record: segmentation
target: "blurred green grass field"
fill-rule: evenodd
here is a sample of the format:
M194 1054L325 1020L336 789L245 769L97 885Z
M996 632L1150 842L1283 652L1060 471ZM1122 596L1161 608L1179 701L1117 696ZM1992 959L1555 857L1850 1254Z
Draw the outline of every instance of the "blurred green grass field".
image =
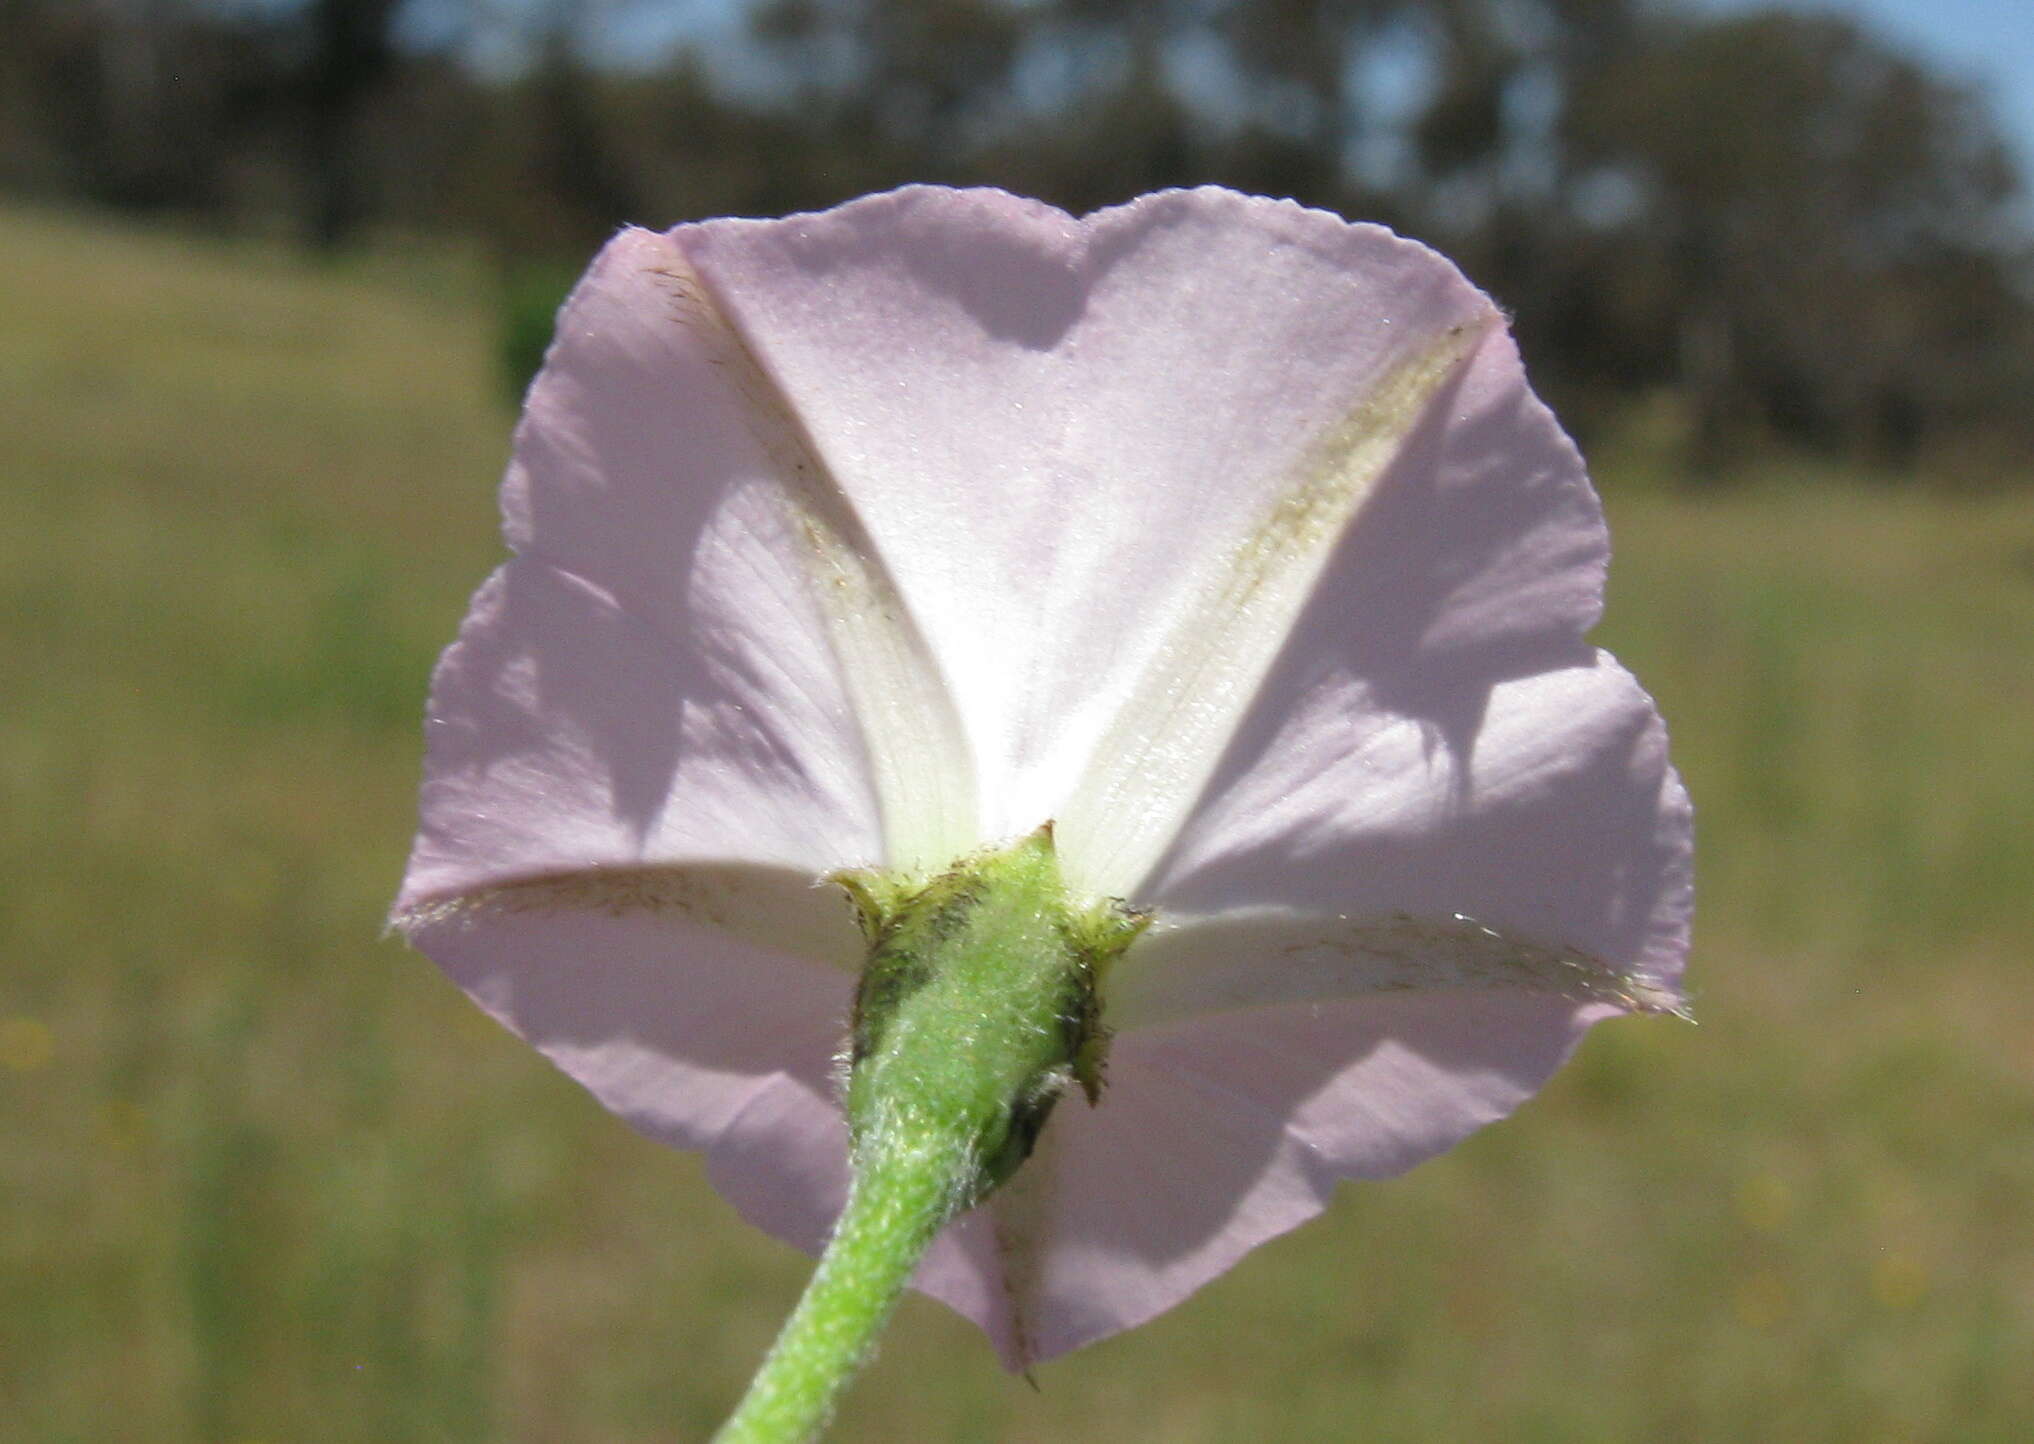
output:
M480 271L435 254L316 269L278 253L0 210L0 1428L9 1441L318 1441L641 1441L703 1438L735 1396L806 1276L807 1261L739 1224L692 1159L640 1141L469 1006L426 962L377 934L410 834L426 673L497 550L492 494L509 433ZM835 1431L839 1441L2028 1440L2034 1417L2034 490L1957 501L1811 476L1690 500L1614 470L1605 480L1618 549L1604 641L1660 698L1701 816L1696 1026L1633 1020L1598 1028L1574 1065L1516 1118L1399 1181L1347 1188L1327 1218L1266 1248L1167 1318L1039 1371L1037 1391L1002 1374L970 1326L913 1299Z

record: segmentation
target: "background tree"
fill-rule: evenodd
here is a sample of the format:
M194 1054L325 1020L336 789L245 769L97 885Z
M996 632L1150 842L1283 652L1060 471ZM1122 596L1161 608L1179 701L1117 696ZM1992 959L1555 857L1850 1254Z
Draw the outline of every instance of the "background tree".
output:
M556 286L618 224L815 207L909 180L1002 184L1081 211L1164 185L1220 182L1388 223L1443 247L1516 313L1538 378L1582 431L1618 425L1640 399L1665 396L1684 418L1690 471L1720 477L1741 457L1775 443L1909 471L2034 445L2034 272L2017 170L1979 100L1847 20L1777 10L1718 17L1677 0L749 0L723 26L658 55L618 55L610 25L654 12L637 0L0 0L0 187L235 225L289 225L327 251L382 225L478 233L502 262L517 330L540 338Z
M368 215L363 190L367 180L358 158L358 131L363 112L395 67L397 56L392 27L402 0L309 0L301 20L304 41L302 75L294 91L301 110L305 177L309 193L305 232L313 245L327 251L350 241Z
M1704 24L1662 24L1573 96L1570 134L1601 174L1629 186L1630 212L1614 224L1620 266L1639 273L1617 289L1649 303L1618 318L1633 335L1649 338L1634 381L1677 380L1691 401L1697 467L1712 474L1761 432L1877 461L1905 465L1969 403L1978 374L2001 363L2027 336L2027 305L2013 278L2025 275L2025 246L2013 210L2019 185L2004 144L1971 98L1838 18L1769 13Z

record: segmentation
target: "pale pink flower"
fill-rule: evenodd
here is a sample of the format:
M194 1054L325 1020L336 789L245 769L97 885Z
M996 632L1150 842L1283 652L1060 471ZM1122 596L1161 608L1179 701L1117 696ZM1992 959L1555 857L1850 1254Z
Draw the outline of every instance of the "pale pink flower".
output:
M1218 190L1159 194L1081 219L1001 193L906 189L814 215L621 233L572 296L528 405L502 495L512 559L482 588L432 687L422 821L396 921L484 1007L650 1137L705 1152L713 1181L750 1221L808 1250L820 1246L846 1189L846 1137L832 1074L862 948L833 871L873 867L923 873L1052 820L1069 884L1156 916L1102 986L1113 1042L1100 1106L1064 1100L1017 1178L937 1240L915 1283L981 1324L1014 1366L1144 1321L1325 1205L1340 1180L1396 1175L1519 1105L1606 1015L1674 1008L1690 907L1690 815L1653 705L1628 674L1583 639L1600 612L1607 535L1577 454L1527 386L1502 316L1440 256L1377 228Z

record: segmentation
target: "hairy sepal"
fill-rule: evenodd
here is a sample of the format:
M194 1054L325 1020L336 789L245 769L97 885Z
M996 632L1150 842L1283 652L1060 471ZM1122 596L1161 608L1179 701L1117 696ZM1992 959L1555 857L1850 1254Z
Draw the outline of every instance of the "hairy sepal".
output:
M855 903L870 951L857 988L847 1052L846 1109L859 1170L870 1151L895 1146L906 1136L942 1139L960 1155L954 1168L954 1212L970 1207L1003 1183L1029 1155L1061 1095L1076 1082L1091 1105L1100 1101L1108 1034L1101 1021L1103 983L1110 966L1150 920L1117 902L1077 900L1066 890L1048 823L1013 845L976 854L921 884L867 871L836 877Z

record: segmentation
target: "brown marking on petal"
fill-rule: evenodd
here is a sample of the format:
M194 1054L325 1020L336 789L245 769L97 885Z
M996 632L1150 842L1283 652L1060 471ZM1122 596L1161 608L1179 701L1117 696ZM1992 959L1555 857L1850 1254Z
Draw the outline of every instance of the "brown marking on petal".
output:
M600 867L526 877L493 886L423 902L401 910L391 920L391 928L406 934L444 925L467 926L491 918L563 913L597 914L615 918L637 915L664 916L724 932L745 941L851 970L859 965L861 949L851 907L840 892L784 870L740 864L691 864L685 865Z
M1580 949L1498 930L1462 913L1438 918L1398 912L1371 917L1319 916L1264 910L1203 919L1176 919L1155 929L1144 946L1130 952L1112 1003L1119 1026L1135 1027L1240 1008L1347 999L1386 993L1476 990L1534 993L1584 1003L1607 1003L1629 1012L1692 1017L1678 989L1633 968L1617 966Z
M987 1213L996 1253L996 1278L1009 1322L1012 1356L1005 1365L1027 1373L1039 1357L1031 1324L1041 1282L1050 1202L1059 1183L1059 1154L1055 1133L1047 1129L1025 1164L981 1206Z
M1163 854L1250 704L1334 549L1412 435L1482 342L1488 324L1461 323L1440 333L1386 370L1344 412L1315 436L1278 484L1266 514L1215 569L1159 648L1100 742L1061 820L1076 840L1067 850L1084 859L1083 885L1111 892L1134 891Z
M670 263L644 269L668 299L673 319L690 331L740 400L746 424L767 459L804 549L806 571L860 726L878 791L891 867L927 875L979 843L971 752L942 672L859 515L791 404L703 278L680 256Z

